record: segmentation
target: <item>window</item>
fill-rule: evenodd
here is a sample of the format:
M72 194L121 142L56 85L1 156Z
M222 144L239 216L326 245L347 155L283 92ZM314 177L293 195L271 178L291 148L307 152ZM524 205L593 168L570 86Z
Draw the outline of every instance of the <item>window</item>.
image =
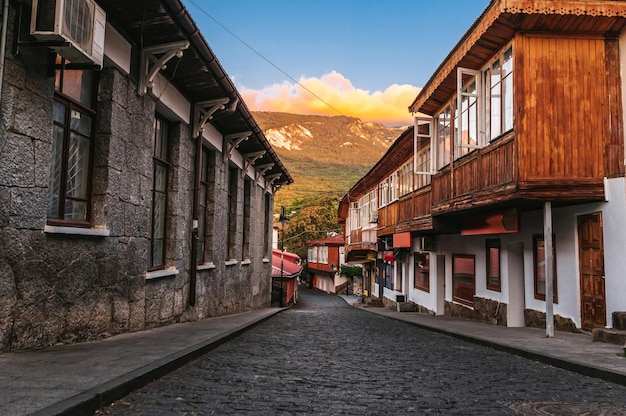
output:
M430 285L429 262L429 253L414 252L414 287L423 291L428 292L430 291Z
M485 103L486 106L485 117L486 128L488 133L489 140L493 140L505 132L513 128L513 49L510 45L503 53L499 54L495 60L483 71L483 77L485 85L486 98Z
M437 118L437 132L435 145L436 159L436 168L440 169L449 164L450 160L451 132L451 107L449 103L439 114Z
M479 102L480 97L477 83L480 78L475 76L473 78L467 79L464 85L459 85L459 91L457 103L459 117L455 117L455 134L457 146L455 146L455 158L458 158L479 147L479 128L478 124ZM464 73L474 74L475 72L459 68L458 84L463 83L463 78Z
M317 251L317 247L309 247L308 250L308 262L310 262L317 263L318 261Z
M250 243L251 221L250 212L251 214L251 204L252 182L247 176L244 181L244 196L243 229L243 236L242 259L250 259Z
M501 291L500 249L500 239L486 239L486 270L487 274L486 279L488 289L496 291Z
M389 178L389 201L390 203L396 201L398 198L398 171L395 171Z
M94 140L95 114L92 107L94 85L92 72L60 69L56 71L55 87L56 91L53 107L53 127L52 148L48 194L47 222L51 224L88 227L90 223L91 210L90 201L93 144Z
M235 252L236 250L237 214L237 196L238 186L239 170L235 167L230 167L228 173L228 183L227 214L227 260L236 260Z
M419 118L417 116L414 120L414 149L413 162L414 170L413 189L417 190L431 183L432 167L432 158L431 149L433 130L433 121L429 118Z
M165 265L166 227L167 197L168 172L169 168L168 157L168 126L166 122L157 116L154 121L153 177L152 200L151 231L151 246L149 262L149 270L163 269Z
M319 252L319 258L318 262L324 264L328 264L328 246L321 246L318 248Z
M200 179L199 200L198 225L198 239L197 262L202 263L206 261L208 255L207 251L211 234L206 232L211 229L209 222L213 220L213 209L210 196L214 182L214 168L215 154L207 148L203 146L202 150Z
M533 238L533 249L534 271L534 298L545 301L546 289L545 244L543 235L535 235ZM557 287L556 262L555 236L553 236L553 283L553 302L558 304Z
M270 195L267 193L265 193L264 204L264 245L263 252L265 257L269 256L270 242L270 222L271 224L270 217L271 213L270 210L271 206L270 201Z
M377 189L373 189L375 190L370 191L370 196L369 213L370 223L376 223L378 220L378 212Z
M462 304L470 306L473 306L475 291L475 255L452 255L453 265L452 264L453 281L453 300Z
M404 164L399 170L398 178L399 184L399 195L400 197L408 194L412 192L413 166L413 160Z
M389 183L388 178L387 178L380 183L380 206L382 207L387 205L390 203L389 196Z

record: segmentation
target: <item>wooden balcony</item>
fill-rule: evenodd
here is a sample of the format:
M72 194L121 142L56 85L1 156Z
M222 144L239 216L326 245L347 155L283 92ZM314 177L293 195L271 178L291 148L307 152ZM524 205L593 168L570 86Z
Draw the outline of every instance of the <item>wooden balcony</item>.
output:
M437 215L454 213L471 209L509 206L522 207L539 207L543 201L549 200L565 204L598 201L604 199L604 186L602 177L569 177L542 170L540 166L519 159L516 135L512 132L488 146L474 151L460 159L433 176L432 183L432 215Z
M332 268L330 263L329 263L308 262L308 269L311 270L319 271L323 272L334 273L338 272L337 264L332 263Z
M431 212L431 186L429 185L402 197L398 200L380 209L379 210L379 226L378 235L386 235L403 232L412 231L431 231L433 227Z

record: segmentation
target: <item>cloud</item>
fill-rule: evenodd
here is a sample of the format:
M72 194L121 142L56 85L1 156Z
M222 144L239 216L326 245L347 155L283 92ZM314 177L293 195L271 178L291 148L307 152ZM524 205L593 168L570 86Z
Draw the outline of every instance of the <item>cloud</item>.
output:
M357 117L365 121L374 121L390 126L406 126L412 124L412 117L408 110L408 106L412 103L420 89L414 86L393 84L384 91L372 92L354 87L350 81L341 74L334 71L319 78L301 78L298 84L287 82L272 85L259 90L253 90L243 87L239 88L241 94L248 107L253 111L272 111L316 115L343 115Z

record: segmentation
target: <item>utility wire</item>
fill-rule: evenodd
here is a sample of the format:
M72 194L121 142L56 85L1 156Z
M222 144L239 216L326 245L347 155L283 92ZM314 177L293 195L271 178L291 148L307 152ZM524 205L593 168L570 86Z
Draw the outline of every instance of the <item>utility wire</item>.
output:
M271 61L224 25L200 6L193 0L186 0L191 4L192 4L204 14L241 43L273 67L316 98L340 115L347 116L330 104L311 90L302 84L289 74Z

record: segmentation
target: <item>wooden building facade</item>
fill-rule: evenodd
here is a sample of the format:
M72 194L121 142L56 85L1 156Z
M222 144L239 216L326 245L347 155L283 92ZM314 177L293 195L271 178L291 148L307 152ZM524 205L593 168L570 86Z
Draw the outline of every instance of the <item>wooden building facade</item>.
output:
M624 245L626 232L624 168L624 85L621 74L626 67L626 3L619 1L557 1L493 0L444 60L408 109L415 117L411 156L398 142L389 151L398 153L394 167L388 164L394 157L384 155L385 174L378 178L376 167L345 196L338 213L346 226L346 235L358 237L361 224L351 219L361 196L374 189L378 194L375 255L380 263L375 292L391 301L403 294L421 310L483 320L509 326L542 326L553 318L556 329L610 327L612 313L625 309L626 282L621 276L625 265L618 248ZM411 185L403 181L406 165L412 166ZM385 266L385 250L394 254L391 268ZM360 242L350 239L346 257L351 258L352 246ZM398 140L409 146L409 140L402 135ZM410 234L412 243L399 245ZM387 185L394 185L398 191L387 192ZM546 293L553 293L552 301L546 302ZM385 274L394 273L391 285Z

